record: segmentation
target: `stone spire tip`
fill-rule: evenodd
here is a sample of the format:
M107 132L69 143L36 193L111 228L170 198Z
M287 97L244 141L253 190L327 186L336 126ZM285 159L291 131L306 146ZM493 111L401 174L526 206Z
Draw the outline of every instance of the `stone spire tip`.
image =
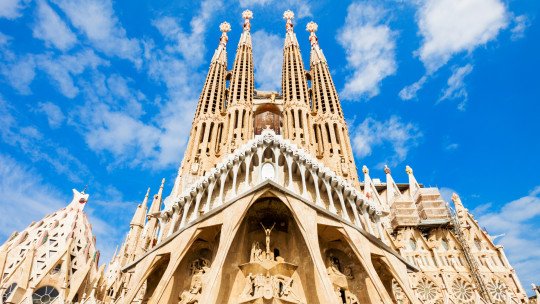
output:
M385 164L384 169L385 174L391 174L391 172L390 168L386 165Z
M219 28L222 33L220 40L220 45L226 46L228 39L227 32L231 31L231 25L227 22L222 22L219 27Z
M362 170L363 173L365 174L369 174L369 170L366 165L363 165Z
M160 188L162 189L164 186L165 182L165 178L162 178L162 180Z
M318 27L317 23L316 23L312 21L310 21L306 26L306 30L311 33L315 33L318 29Z
M314 47L318 45L318 39L315 33L318 29L318 25L315 22L311 21L306 25L306 29L309 33L310 32L309 40L313 48Z
M407 164L406 169L406 173L410 175L411 174L413 174L413 169L409 166Z
M287 32L292 32L293 30L293 26L292 19L294 19L294 13L290 10L286 10L283 14L283 19L287 20L286 21L286 28Z
M248 10L244 10L242 13L242 18L244 19L244 23L243 27L244 31L250 31L251 26L249 20L253 18L253 14L252 11Z

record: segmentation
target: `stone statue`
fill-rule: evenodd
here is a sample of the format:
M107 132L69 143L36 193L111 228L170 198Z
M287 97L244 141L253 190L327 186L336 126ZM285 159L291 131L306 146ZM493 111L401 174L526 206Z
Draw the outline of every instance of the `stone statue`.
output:
M271 255L270 246L270 236L271 232L275 226L275 221L272 227L268 229L260 222L261 226L262 226L265 233L266 249L266 255L267 259L270 259Z
M250 262L253 262L262 261L261 257L262 253L262 248L261 250L259 242L254 242L252 246L250 260Z
M254 289L253 296L256 297L260 297L263 295L265 284L266 286L266 279L263 275L259 274L254 278Z
M198 298L202 290L202 282L199 280L195 280L192 284L191 288L187 291L183 291L180 297L180 302L179 300L178 304L193 304L198 303Z
M198 298L202 292L204 275L205 275L209 272L210 268L209 269L210 264L208 260L204 258L199 258L191 262L190 267L190 274L192 275L190 289L182 292L179 299L179 304L194 304L198 303Z
M248 281L244 290L242 293L244 295L250 297L254 296L255 288L255 278L252 273L249 273L247 277L247 279Z

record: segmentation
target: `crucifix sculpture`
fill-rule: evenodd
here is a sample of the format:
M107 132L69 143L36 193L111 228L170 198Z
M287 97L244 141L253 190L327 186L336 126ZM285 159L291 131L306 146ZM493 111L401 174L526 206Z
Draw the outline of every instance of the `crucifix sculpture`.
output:
M261 226L262 226L265 233L266 247L266 253L267 257L270 256L270 236L271 232L273 229L275 225L275 221L271 228L266 228L261 221Z

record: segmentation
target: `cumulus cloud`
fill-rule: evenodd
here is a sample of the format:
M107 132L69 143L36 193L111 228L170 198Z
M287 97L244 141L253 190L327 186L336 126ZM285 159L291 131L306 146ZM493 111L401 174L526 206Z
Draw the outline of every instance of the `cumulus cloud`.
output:
M418 145L418 141L422 134L417 126L411 123L403 123L400 118L396 116L392 116L387 121L378 121L372 118L368 117L360 124L355 127L352 132L352 144L354 153L359 158L365 157L371 155L375 147L385 145L389 146L393 150L393 154L387 156L388 164L395 166L397 164L405 160L410 149Z
M205 50L204 35L207 30L208 22L214 13L222 7L222 2L213 0L202 1L198 15L194 16L190 22L190 33L186 32L179 24L178 20L174 18L166 16L153 21L154 26L158 29L162 36L173 44L167 46L169 52L174 53L180 53L183 57L183 59L189 62L193 65L200 65L204 60Z
M55 129L61 126L65 119L65 117L60 107L57 105L51 102L42 102L37 104L37 111L45 114L49 125L51 128Z
M427 80L429 78L425 75L424 74L419 80L412 84L403 88L399 93L399 97L404 100L410 100L416 98L417 94L417 93L423 86Z
M88 49L71 55L63 55L55 57L49 54L35 56L38 67L44 70L56 84L60 92L65 96L69 98L74 98L79 92L79 88L75 85L73 77L74 76L82 74L86 69L95 69L101 65L108 65L108 62L99 57L92 50Z
M85 135L86 141L91 149L98 152L106 151L112 153L115 157L117 161L125 161L124 156L131 156L134 151L137 152L139 160L145 159L153 156L156 151L160 132L160 130L153 126L144 124L144 123L122 112L112 112L104 106L96 106L83 115L91 119L92 128L88 130L87 134ZM92 115L89 111L101 113L98 115Z
M4 63L0 62L0 72L4 77L9 84L21 94L27 95L31 93L30 85L34 79L36 74L35 72L36 64L34 56L30 55L26 55L14 60L10 60L10 58L4 58Z
M495 210L489 205L490 208L476 208L475 211L484 211L476 215L481 225L485 226L491 235L499 235L503 234L498 243L502 244L510 261L516 270L523 284L531 283L538 279L537 275L540 273L540 235L530 232L537 231L537 226L540 221L540 186L536 186L529 194L506 203L502 205L499 210Z
M441 0L428 0L422 2L417 13L417 21L423 41L417 53L429 72L433 72L448 62L453 55L465 51L470 51L496 38L499 32L507 26L509 17L505 4L499 0L471 0L467 1Z
M0 2L0 18L13 19L15 19L21 16L21 12L22 10L25 6L28 1L22 0L3 0L1 1Z
M508 26L510 13L504 3L500 0L473 0L465 1L443 0L423 0L418 2L416 20L422 40L420 48L415 52L423 63L426 69L426 75L422 76L418 81L402 89L399 94L400 98L404 100L413 99L431 75L447 63L455 55L466 52L470 53L479 47L495 39L501 31Z
M525 34L526 29L531 25L531 23L527 15L520 15L513 18L513 26L511 30L511 36L512 40L517 40L523 38Z
M252 34L253 46L253 51L255 74L255 79L260 89L265 90L281 90L281 71L283 56L283 52L282 48L283 42L283 38L278 35L268 33L262 29Z
M107 54L130 60L138 66L142 63L141 56L141 48L138 40L128 38L125 30L120 23L114 12L111 0L53 0L64 12L75 27L85 34L85 35L95 48Z
M348 11L345 23L343 27L339 32L337 39L346 52L347 66L351 73L346 79L345 85L342 91L342 97L349 100L364 98L369 98L379 94L381 83L383 79L395 73L397 68L395 55L396 41L396 32L392 31L388 25L383 22L386 16L386 12L380 7L371 4L359 3L353 3L348 7Z
M459 99L460 102L457 109L464 110L466 103L468 99L468 93L464 81L465 77L471 73L474 67L470 64L466 65L461 67L455 67L452 74L447 81L447 86L444 90L442 95L439 101L451 99Z
M36 23L33 28L33 36L46 42L46 44L51 45L61 50L66 50L72 47L77 41L76 37L73 33L52 8L44 1L38 1L37 4Z
M165 96L156 96L157 111L150 120L143 118L144 110L141 103L147 99L143 94L134 88L134 80L115 74L106 76L96 72L91 81L85 81L83 87L86 103L70 114L71 125L78 129L91 149L101 155L109 158L112 165L142 166L161 169L178 163L178 159L184 149L190 129L185 127L185 122L193 117L202 81L205 76L198 70L204 61L206 47L204 37L210 19L221 6L220 1L208 0L202 3L198 13L191 19L189 28L183 29L178 20L167 16L154 20L153 24L158 30L166 43L164 47L157 48L152 40L143 40L145 66L148 77L166 88Z

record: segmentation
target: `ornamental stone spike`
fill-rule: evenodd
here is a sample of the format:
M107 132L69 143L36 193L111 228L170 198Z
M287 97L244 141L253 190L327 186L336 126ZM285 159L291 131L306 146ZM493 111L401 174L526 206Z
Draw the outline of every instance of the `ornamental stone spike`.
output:
M311 33L310 34L309 40L310 42L312 47L318 46L318 39L315 33L318 29L318 25L315 22L311 21L306 25L306 30Z
M292 22L292 19L294 19L294 13L290 10L286 10L283 15L283 19L287 20L286 21L286 28L287 32L292 32L294 26Z
M242 18L244 19L243 30L246 31L250 31L251 27L250 20L251 19L253 18L253 14L252 11L248 10L244 10L242 13Z
M228 39L227 32L231 31L231 25L227 22L222 22L219 27L219 28L222 33L220 40L220 46L221 44L224 48L225 47L228 41Z

